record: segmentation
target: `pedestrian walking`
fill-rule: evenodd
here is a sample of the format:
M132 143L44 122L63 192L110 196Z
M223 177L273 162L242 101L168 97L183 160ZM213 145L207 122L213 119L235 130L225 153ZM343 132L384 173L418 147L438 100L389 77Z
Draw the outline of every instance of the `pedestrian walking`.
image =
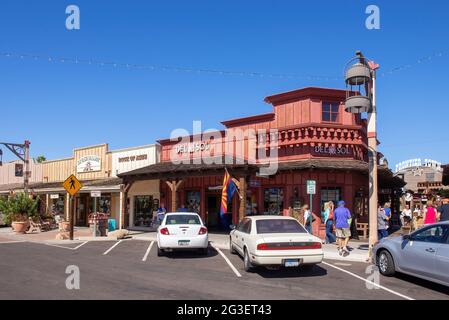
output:
M159 224L160 225L164 219L166 212L165 204L163 202L160 207L157 210L157 220Z
M389 219L386 213L385 214L385 209L381 207L379 207L377 215L378 235L378 239L380 240L384 238L388 237L388 221Z
M410 224L410 223L412 219L412 212L409 205L406 205L404 209L404 211L403 209L400 215L401 225L401 226L405 226L406 224Z
M302 207L303 217L303 224L308 232L311 234L312 234L313 215L311 211L310 212L309 207L307 204Z
M424 223L425 225L432 224L436 223L437 216L437 212L434 206L432 201L429 201L427 204L427 208L425 212L424 213Z
M449 198L445 198L444 200L443 198L443 202L442 206L438 207L437 212L437 217L440 222L445 221L449 221Z
M351 218L351 214L349 210L345 206L345 201L338 201L338 208L334 212L336 232L338 251L340 255L348 255L349 253L348 245L349 239L351 235L350 228Z
M334 203L331 201L324 203L324 210L322 214L322 218L323 217L326 230L326 243L335 243L336 239L336 238L333 231L334 225Z

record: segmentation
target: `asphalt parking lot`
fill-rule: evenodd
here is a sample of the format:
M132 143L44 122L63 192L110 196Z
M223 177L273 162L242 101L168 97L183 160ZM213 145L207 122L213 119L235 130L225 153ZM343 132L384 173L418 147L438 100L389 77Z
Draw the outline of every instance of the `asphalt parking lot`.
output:
M327 260L311 270L293 269L268 270L262 269L254 273L246 273L243 269L242 259L226 250L210 248L208 256L202 256L194 252L175 252L162 257L157 256L156 243L150 241L132 240L116 241L86 242L60 245L24 242L5 242L0 244L0 299L178 299L182 300L199 299L260 299L264 300L281 299L367 299L372 300L449 299L449 288L404 275L393 278L380 277L379 287L367 289L367 279L371 274L368 264ZM77 266L80 271L80 290L70 290L66 288L67 266Z

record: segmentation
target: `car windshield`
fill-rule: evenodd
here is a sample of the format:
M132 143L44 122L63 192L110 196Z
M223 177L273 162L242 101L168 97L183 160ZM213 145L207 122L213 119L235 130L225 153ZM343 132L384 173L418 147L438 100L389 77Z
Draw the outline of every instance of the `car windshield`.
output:
M166 223L166 225L182 225L180 224L196 225L201 224L200 221L199 217L195 215L190 215L180 214L178 215L171 215L167 216Z
M281 233L307 233L305 229L295 220L279 219L270 219L266 220L260 220L256 221L257 234Z

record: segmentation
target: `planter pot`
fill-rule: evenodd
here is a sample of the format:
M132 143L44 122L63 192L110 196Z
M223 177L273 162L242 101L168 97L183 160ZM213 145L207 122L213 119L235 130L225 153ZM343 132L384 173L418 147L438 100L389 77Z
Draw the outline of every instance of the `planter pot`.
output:
M71 231L70 230L70 222L61 222L60 221L59 226L60 231L67 232Z
M12 226L13 231L20 234L25 234L29 226L29 222L12 222L11 226Z

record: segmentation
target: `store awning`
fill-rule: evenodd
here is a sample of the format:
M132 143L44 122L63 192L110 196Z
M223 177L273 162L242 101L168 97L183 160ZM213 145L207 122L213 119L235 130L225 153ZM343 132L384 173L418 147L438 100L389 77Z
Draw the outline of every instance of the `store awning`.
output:
M111 178L107 179L90 180L82 181L83 187L80 191L80 193L84 193L92 191L115 192L119 192L123 183L123 180L119 178ZM31 193L39 194L58 193L66 193L66 192L62 185L62 182L53 182L49 183L32 183L28 186ZM0 185L0 194L8 194L14 191L23 191L25 185L21 184L12 184L8 185Z
M256 164L249 164L248 161L243 160L230 157L213 157L209 158L191 160L187 163L179 163L179 164L168 161L159 163L117 175L126 183L132 181L162 179L160 180L174 179L181 179L189 177L223 175L226 168L232 176L249 176L255 174L259 168Z

